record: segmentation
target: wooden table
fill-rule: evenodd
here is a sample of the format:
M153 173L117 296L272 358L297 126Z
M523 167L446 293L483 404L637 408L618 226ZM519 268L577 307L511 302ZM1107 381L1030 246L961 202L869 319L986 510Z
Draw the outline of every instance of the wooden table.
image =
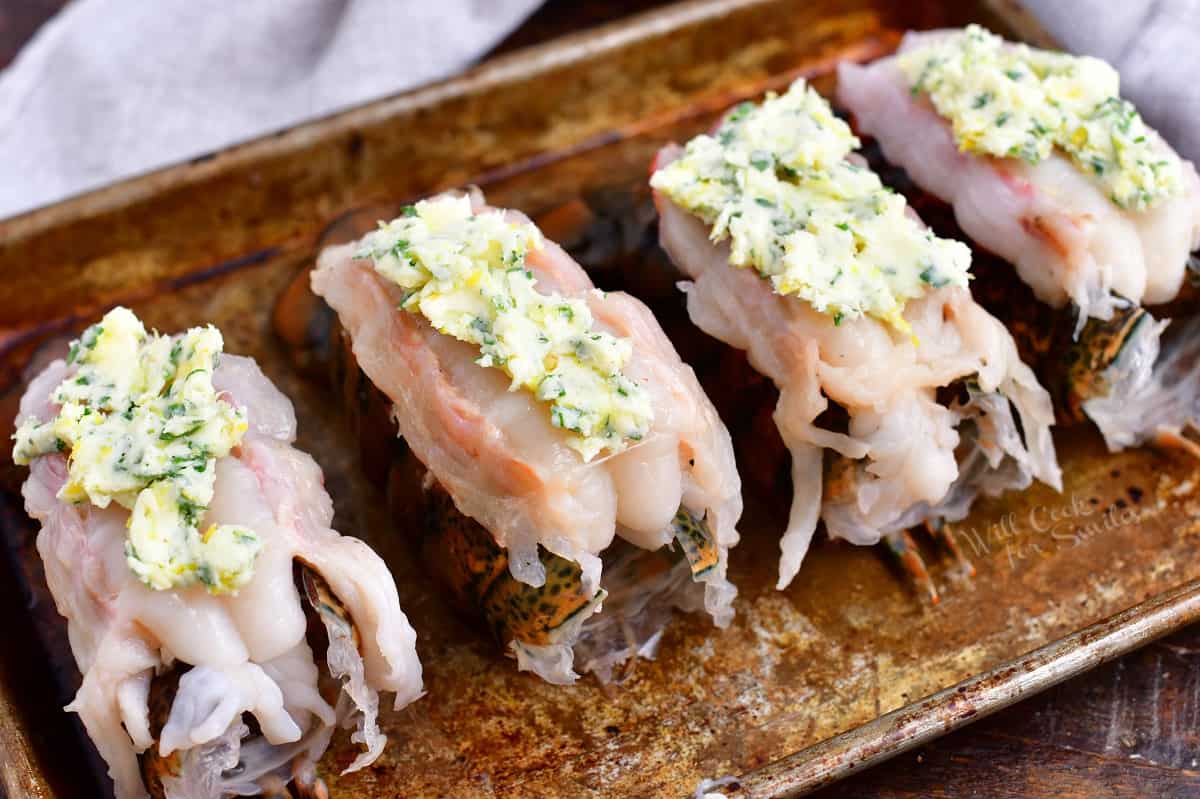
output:
M1112 797L1200 797L1200 628L1191 628L1016 706L819 793L821 799L877 797L1067 797L1089 799ZM511 50L662 4L662 0L618 0L602 3L552 0L496 48L496 52ZM46 19L65 4L65 0L0 0L0 67L9 63L21 46Z

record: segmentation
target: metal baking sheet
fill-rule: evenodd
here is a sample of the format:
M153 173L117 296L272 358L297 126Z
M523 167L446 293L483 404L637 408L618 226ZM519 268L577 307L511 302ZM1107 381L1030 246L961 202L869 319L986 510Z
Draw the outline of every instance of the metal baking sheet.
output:
M1200 470L1186 458L1145 450L1109 455L1094 432L1077 428L1057 435L1066 481L1061 495L1042 486L981 504L955 531L978 573L969 578L953 559L926 551L941 601L933 605L878 550L820 541L789 591L773 590L785 498L751 495L730 574L740 589L734 626L718 633L699 617L681 617L667 630L655 661L640 661L620 684L554 687L521 673L468 623L451 613L396 534L379 491L362 477L333 392L295 371L269 323L274 299L312 259L321 236L355 229L392 204L448 187L477 182L495 204L522 208L567 244L603 285L622 285L650 299L671 332L679 330L679 305L655 260L644 184L650 158L661 144L700 132L724 107L805 74L824 92L833 88L831 67L840 57L868 59L890 51L902 30L982 21L1005 33L1038 39L1037 28L1011 4L845 0L709 0L683 4L496 60L460 78L368 106L0 223L0 373L5 389L0 419L9 434L22 377L54 341L120 300L161 331L209 321L223 327L229 351L253 355L297 405L301 444L322 462L340 530L370 540L391 564L426 667L426 698L381 720L392 741L374 767L342 777L352 746L340 737L321 765L335 797L689 796L703 778L736 777L728 796L795 796L956 726L1198 618ZM26 608L6 642L0 674L0 759L11 796L95 796L98 779L77 765L88 751L77 726L59 710L78 682L36 559L17 490L23 474L5 460L0 505L13 605ZM679 350L698 364L717 355L714 342L679 332Z

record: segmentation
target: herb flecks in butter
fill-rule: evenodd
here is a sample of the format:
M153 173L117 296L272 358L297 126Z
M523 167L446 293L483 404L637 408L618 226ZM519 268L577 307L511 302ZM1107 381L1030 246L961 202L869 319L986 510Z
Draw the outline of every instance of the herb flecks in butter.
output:
M1131 103L1119 97L1119 73L1102 60L1010 44L975 24L962 31L900 55L898 61L915 94L926 93L937 112L951 123L960 150L1039 163L1058 147L1079 169L1100 183L1112 201L1123 209L1142 211L1175 194L1182 184L1179 158L1161 145Z
M128 566L143 583L156 590L184 587L199 581L213 594L233 593L250 579L262 542L252 530L236 525L210 525L201 532L200 525L214 494L216 460L238 445L248 427L243 412L218 397L211 379L224 343L220 332L213 326L194 328L175 338L148 333L133 312L118 306L72 344L67 361L77 369L57 387L51 399L61 410L49 421L26 420L15 433L14 461L21 465L49 452L67 452L69 476L57 495L65 501L106 508L113 502L131 510L125 552Z
M908 214L904 198L883 186L876 174L846 158L860 143L823 98L799 80L782 96L769 95L761 107L747 102L735 109L713 135L700 135L688 143L682 157L655 172L650 185L710 225L712 241L730 240L730 262L736 267L753 267L782 295L796 295L838 323L867 315L886 321L901 331L911 331L901 313L907 301L921 296L931 288L967 285L970 253L965 244L936 237Z
M617 453L647 435L654 415L647 392L621 372L631 357L631 342L593 329L592 313L585 301L537 291L535 277L525 264L526 255L543 247L541 233L530 223L509 221L500 211L473 212L468 196L444 196L409 206L401 216L368 235L356 257L371 259L377 272L406 291L400 307L423 317L438 331L479 347L479 365L500 369L511 378L510 390L525 389L549 404L551 423L569 433L567 443L588 462L602 451Z

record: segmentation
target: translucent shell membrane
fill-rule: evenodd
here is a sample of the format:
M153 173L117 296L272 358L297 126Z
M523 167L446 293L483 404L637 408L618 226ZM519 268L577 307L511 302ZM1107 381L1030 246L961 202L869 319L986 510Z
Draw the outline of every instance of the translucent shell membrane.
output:
M729 623L736 589L725 578L725 556L703 518L681 507L671 523L671 546L650 552L618 539L602 554L603 576L599 587L589 592L580 565L537 546L536 559L546 579L535 588L512 575L509 551L497 545L490 531L460 512L449 495L396 435L389 399L375 387L357 365L348 336L324 302L308 293L288 292L276 308L277 329L302 331L300 339L289 341L307 371L322 367L339 388L370 478L385 485L393 517L418 520L403 527L424 563L446 589L460 610L484 624L498 644L518 660L518 666L556 684L571 684L580 672L591 672L604 682L616 679L639 657L653 657L660 636L675 610L708 612L720 627Z
M1065 379L1066 407L1078 418L1088 417L1097 425L1111 451L1156 441L1165 435L1174 436L1200 422L1200 314L1173 320L1157 320L1143 308L1133 307L1114 313L1112 320L1090 320L1068 355Z
M872 318L832 319L813 303L783 295L735 264L736 242L713 241L714 223L674 197L672 189L652 180L659 217L660 243L689 282L683 283L690 320L707 333L747 353L750 365L780 390L771 420L791 455L792 503L788 528L781 540L780 589L794 580L820 520L830 534L867 546L918 523L962 516L978 494L1026 485L1034 476L1058 488L1061 478L1048 428L1053 419L1050 397L1019 358L1011 335L960 286L932 287L903 303L904 318L914 336L899 336ZM970 379L979 384L977 400L950 405L943 401L943 390ZM658 153L656 175L664 175L688 153L670 145ZM834 403L845 415L837 419L822 418ZM905 215L915 227L921 224L914 215ZM830 458L841 467L826 471Z
M324 782L316 776L315 763L327 746L332 730L316 723L293 744L272 745L238 720L222 735L200 746L161 754L159 745L180 693L180 681L192 667L176 662L152 679L148 696L150 731L154 742L137 757L146 789L153 799L167 799L261 794L318 798L328 795ZM308 638L322 674L343 685L351 701L337 710L342 721L351 717L351 708L361 715L354 738L365 750L358 760L373 760L381 751L386 740L376 725L378 699L365 685L362 662L358 652L362 637L348 610L317 571L301 561L295 570L310 627ZM339 705L338 695L323 697L330 705Z
M1009 398L1000 392L982 392L970 379L959 384L967 398L955 400L948 409L956 416L959 444L954 453L959 473L941 500L935 503L922 502L900 509L886 505L886 496L879 495L881 507L877 510L867 496L878 489L863 490L872 480L865 463L835 455L827 467L823 516L831 534L858 543L873 543L881 536L889 536L926 523L939 529L943 523L964 520L978 496L997 496L1009 490L1022 490L1032 483L1036 469L1025 444Z
M367 545L331 529L332 505L316 461L293 446L297 425L291 403L249 358L225 355L213 375L213 386L238 409L247 409L248 429L237 447L217 462L213 496L206 515L212 523L246 521L267 542L252 579L234 595L213 595L199 586L159 591L140 583L122 558L130 513L125 507L63 502L58 493L69 478L68 462L60 452L34 458L22 490L29 514L41 523L38 550L55 603L68 622L72 652L84 679L67 710L76 713L108 766L118 798L133 799L149 792L173 798L281 793L290 781L309 779L336 726L349 727L362 752L349 768L361 768L379 757L386 740L376 725L379 691L394 691L399 707L419 697L421 680L414 633L401 612L393 577ZM33 379L22 397L20 419L50 419L58 407L53 391L72 371L64 361L54 361Z

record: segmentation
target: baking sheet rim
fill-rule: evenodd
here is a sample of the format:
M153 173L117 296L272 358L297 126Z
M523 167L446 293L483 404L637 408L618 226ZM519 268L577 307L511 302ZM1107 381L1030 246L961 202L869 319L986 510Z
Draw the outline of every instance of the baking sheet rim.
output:
M1128 609L884 715L737 777L735 786L725 790L729 799L787 799L802 796L926 743L1117 658L1200 620L1200 580L1194 580L1156 595Z
M1200 619L1200 579L1152 597L1124 611L875 719L738 776L735 786L724 789L729 797L799 797L923 744L1136 649ZM585 59L659 33L773 0L688 0L506 55L452 78L335 113L328 117L292 126L283 131L226 148L215 154L178 163L0 221L0 240L23 236L145 198L172 186L191 183L240 163L336 134L345 127L361 124L365 114L387 116L435 103L450 96L504 81L515 73L540 70L565 61ZM983 0L1006 17L1015 17L1022 36L1044 44L1050 42L1017 1Z

